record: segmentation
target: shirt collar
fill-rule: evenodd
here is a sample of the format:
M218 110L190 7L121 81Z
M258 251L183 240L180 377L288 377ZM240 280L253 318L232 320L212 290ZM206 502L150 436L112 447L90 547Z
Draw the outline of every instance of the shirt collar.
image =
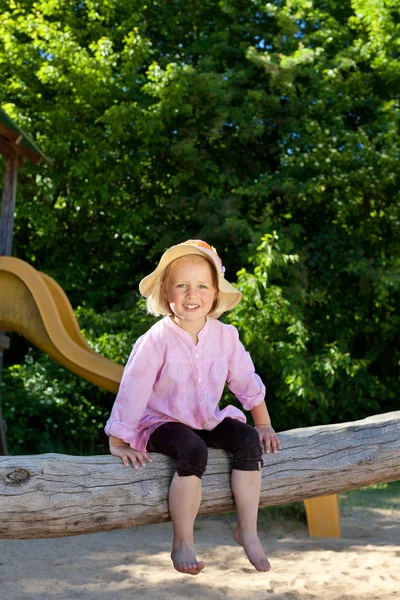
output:
M178 325L173 320L170 316L165 316L164 321L168 327L169 327L178 335L183 339L193 344L192 336ZM210 319L206 315L206 322L203 328L198 332L198 337L199 343L205 335L206 336L208 331L210 327Z

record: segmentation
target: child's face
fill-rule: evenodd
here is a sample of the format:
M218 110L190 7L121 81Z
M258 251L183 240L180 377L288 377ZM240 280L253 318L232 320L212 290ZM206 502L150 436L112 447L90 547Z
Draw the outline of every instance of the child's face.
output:
M202 327L205 323L206 316L210 311L217 296L217 290L214 283L212 267L207 259L195 255L182 257L176 260L171 267L171 272L168 277L166 293L168 302L173 313L173 319L184 329L196 326Z

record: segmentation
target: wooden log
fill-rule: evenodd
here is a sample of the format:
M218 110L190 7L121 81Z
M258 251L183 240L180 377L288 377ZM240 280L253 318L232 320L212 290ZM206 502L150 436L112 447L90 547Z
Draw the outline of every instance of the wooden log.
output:
M26 539L67 536L163 522L168 520L167 492L174 470L174 460L153 453L153 462L138 470L124 467L118 458L110 456L79 457L53 454L34 456L16 456L0 457L0 538ZM387 482L400 479L400 410L350 423L305 428L279 433L283 449L276 455L264 455L262 478L261 506L285 503L342 492L380 482ZM230 486L230 459L224 451L210 450L208 467L203 479L203 497L199 514L213 514L235 509Z

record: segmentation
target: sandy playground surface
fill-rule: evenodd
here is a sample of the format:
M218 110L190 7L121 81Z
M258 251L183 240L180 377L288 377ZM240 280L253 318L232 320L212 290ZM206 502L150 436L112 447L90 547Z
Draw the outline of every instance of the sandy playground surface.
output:
M169 558L171 534L171 523L90 535L48 540L0 540L0 600L7 600L129 600L182 599L219 600L230 598L241 600L309 600L313 599L334 600L400 600L400 510L371 508L342 510L342 539L309 539L305 524L296 522L273 524L268 531L262 530L261 537L272 565L270 573L257 573L248 562L242 549L232 541L233 517L201 518L196 525L196 533L198 556L207 563L205 570L196 577L180 574L173 569Z

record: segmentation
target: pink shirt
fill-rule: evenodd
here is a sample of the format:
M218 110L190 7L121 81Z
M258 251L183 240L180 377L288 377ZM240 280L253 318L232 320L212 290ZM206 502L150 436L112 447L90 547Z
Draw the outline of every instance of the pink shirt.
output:
M220 410L218 406L226 383L241 403L245 410L249 410L264 400L265 388L260 378L255 372L252 360L239 339L238 331L234 326L223 324L219 320L208 318L205 325L198 335L197 346L189 335L168 316L159 321L137 340L125 367L117 396L104 432L127 442L135 450L145 450L149 438L156 428L167 422L180 422L194 429L213 430L224 418L230 417L246 423L246 417L242 411L231 405Z

